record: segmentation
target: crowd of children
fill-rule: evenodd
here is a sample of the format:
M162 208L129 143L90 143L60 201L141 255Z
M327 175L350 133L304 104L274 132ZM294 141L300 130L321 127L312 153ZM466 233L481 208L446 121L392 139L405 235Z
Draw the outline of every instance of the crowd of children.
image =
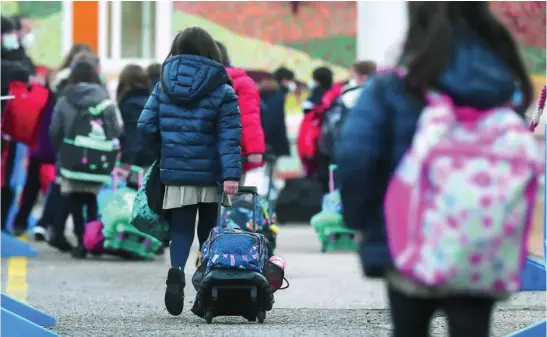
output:
M301 104L305 116L298 135L298 150L308 178L319 181L325 194L329 189L329 168L333 162L338 165L337 176L345 224L360 233L360 253L365 275L386 280L395 336L426 336L435 310L445 310L451 336L489 336L491 313L496 302L515 290L517 269L497 268L483 280L474 265L521 259L512 251L499 249L499 240L525 246L527 217L519 217L529 204L523 203L501 227L504 231L483 257L483 245L493 238L485 235L481 243L463 232L460 244L444 246L424 235L417 244L432 246L436 254L414 254L413 259L425 269L406 268L409 256L398 255L396 238L385 233L404 232L409 217L393 221L397 212L409 215L414 203L397 200L389 190L397 190L402 200L410 182L427 189L429 199L446 192L437 204L424 200L419 211L444 217L452 233L467 228L458 222L473 212L485 217L481 234L494 220L483 212L491 212L489 194L480 200L480 210L458 199L466 192L451 184L430 186L417 179L428 170L411 169L427 160L437 169L429 184L448 178L455 170L446 170L439 159L425 156L434 148L460 168L475 165L485 152L501 161L517 156L523 166L510 172L516 176L529 174L526 188L510 190L518 200L530 201L516 193L536 189L539 163L523 156L538 150L529 133L522 133L524 114L534 98L531 82L509 31L493 17L487 3L409 2L409 28L397 70L377 73L374 62L358 62L352 66L348 82L334 83L332 72L323 66L313 71L309 97ZM121 148L120 164L130 172L132 167L157 167L162 191L161 208L169 213L171 265L166 280L165 306L171 315L180 315L184 306L185 268L194 237L197 216L197 236L201 247L218 221L217 202L230 206L228 195L236 194L246 171L263 165L267 146L278 156L290 153L284 122L284 99L297 88L293 71L280 67L272 79L256 84L243 69L232 67L226 47L198 26L177 33L165 62L145 69L130 64L121 71L114 104L109 98L97 56L85 45L74 45L62 65L45 79L51 96L45 109L50 116L43 141L54 151L50 159L31 152L30 171L46 160L56 162L57 176L50 189L36 238L45 239L45 232L51 232L48 242L62 251L71 251L74 258L86 257L83 241L84 222L97 219L97 193L112 169L110 153ZM9 52L18 49L15 24L2 16L2 72L9 74L7 81L28 81L32 73L27 59ZM34 174L29 174L15 226L15 235L25 231L27 217L36 200ZM425 255L442 260L465 245L476 255L448 270L423 260ZM512 178L495 167L465 180L478 191L490 184L504 184L485 176ZM470 138L476 139L483 152L467 149L472 158L441 151L455 148L453 141L458 138L462 148ZM68 214L73 218L78 247L72 247L63 234ZM2 189L2 227L6 221L4 211L12 201L8 183ZM517 152L509 152L512 144L498 149L495 142L505 143L507 134L522 143ZM90 158L74 149L79 143L103 154ZM518 85L523 100L511 110L507 107ZM459 215L435 207L443 203L464 207ZM90 138L80 137L82 120L91 123ZM484 116L497 116L499 125L478 122ZM95 159L87 172L70 170ZM128 186L138 187L138 175L127 176ZM418 232L426 231L436 219L425 219ZM11 142L3 139L2 145L12 157ZM420 191L412 190L411 197L422 202ZM457 284L459 272L468 282ZM443 238L443 231L437 228L434 237ZM2 80L3 96L9 85ZM490 259L493 250L500 261ZM481 127L490 132L477 133ZM500 204L508 201L500 196Z

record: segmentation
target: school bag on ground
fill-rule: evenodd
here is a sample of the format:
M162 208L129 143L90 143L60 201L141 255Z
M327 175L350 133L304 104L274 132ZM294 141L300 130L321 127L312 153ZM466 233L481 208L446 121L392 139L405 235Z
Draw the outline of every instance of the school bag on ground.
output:
M299 223L308 224L311 218L321 210L323 191L322 184L313 179L303 177L286 180L285 185L281 190L276 200L275 210L278 224Z
M430 92L426 96L428 103L421 115L411 147L401 160L388 187L384 205L389 246L397 269L404 275L429 286L470 293L502 293L519 291L520 275L527 253L527 241L538 183L543 166L543 153L524 121L509 107L496 107L487 111L481 111L468 107L457 108L446 95Z
M108 130L105 123L103 111L113 104L110 100L104 100L96 106L85 108L79 108L76 116L67 136L62 142L60 152L64 154L61 158L61 168L60 172L63 177L72 180L108 184L112 180L110 175L114 168L119 148L119 140L112 135L112 130Z
M113 192L100 205L100 220L91 222L86 225L84 237L84 244L86 248L91 254L96 255L108 254L124 258L152 259L161 246L162 242L147 234L139 231L130 223L133 207L137 192L135 190L126 187L118 189L118 177L114 177L112 186ZM118 173L114 171L114 176Z
M276 240L278 232L278 228L275 224L275 214L270 208L269 202L263 197L245 194L240 194L232 199L232 207L224 209L221 216L221 223L222 227L230 229L236 228L245 230L250 232L263 234L266 239L269 256L272 256L276 245ZM252 205L254 201L255 206Z

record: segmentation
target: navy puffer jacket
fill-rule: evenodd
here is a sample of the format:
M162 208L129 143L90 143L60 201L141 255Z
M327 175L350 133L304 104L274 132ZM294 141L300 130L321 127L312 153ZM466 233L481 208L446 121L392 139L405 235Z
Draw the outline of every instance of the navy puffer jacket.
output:
M179 55L170 58L164 63L161 82L156 85L138 121L138 129L145 143L161 155L160 176L163 183L167 185L184 186L211 186L223 181L230 180L239 181L241 174L241 130L240 113L236 94L230 84L230 80L223 66L209 59L193 55Z

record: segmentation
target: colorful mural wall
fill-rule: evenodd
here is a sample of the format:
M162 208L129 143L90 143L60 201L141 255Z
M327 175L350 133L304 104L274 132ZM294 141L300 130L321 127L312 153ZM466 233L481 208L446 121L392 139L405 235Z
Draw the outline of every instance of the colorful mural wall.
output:
M272 70L283 65L295 70L298 78L306 80L310 77L313 69L320 65L330 66L339 77L345 76L348 66L355 62L356 44L356 2L300 2L296 14L290 2L275 1L261 2L196 2L174 1L173 30L175 32L190 26L198 25L208 30L217 39L224 43L227 47L233 64L248 69Z
M199 25L211 32L216 38L227 45L234 65L257 70L271 71L279 66L284 65L295 70L298 78L305 81L309 78L313 68L320 65L331 66L338 78L344 77L348 67L355 61L356 47L356 3L348 1L300 2L296 13L291 2L274 1L232 2L225 1L201 2L173 1L172 31L176 32L188 26ZM512 1L508 2L492 2L492 8L504 24L508 25L516 38L531 74L534 74L537 84L545 82L546 54L545 17L546 3L542 1ZM2 15L24 14L33 20L35 25L36 44L30 51L31 56L39 63L51 66L57 65L62 60L61 49L63 22L61 1L2 1L0 7Z

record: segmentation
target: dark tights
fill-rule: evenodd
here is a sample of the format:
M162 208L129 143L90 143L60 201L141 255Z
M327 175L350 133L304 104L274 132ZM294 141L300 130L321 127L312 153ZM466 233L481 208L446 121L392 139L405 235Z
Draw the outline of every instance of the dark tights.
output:
M394 289L390 288L388 294L394 331L393 337L426 337L430 336L429 332L430 324L434 314L438 310L442 310L446 315L448 323L449 336L454 337L489 337L491 319L494 303L494 299L483 297L461 296L454 296L443 298L423 298L407 296Z
M68 214L72 214L74 229L74 233L78 240L79 245L83 244L83 240L85 229L85 223L97 220L98 216L98 208L96 195L92 193L85 193L78 192L74 193L70 193L66 199L68 202L68 208L63 205L60 206L56 215L56 220L55 229L65 228L60 222L65 222ZM84 220L84 207L86 207L86 216Z
M198 203L200 204L186 206L170 210L171 245L170 245L171 267L177 267L184 268L188 259L194 238L195 232L196 215L199 215L198 226L197 230L200 247L206 240L210 232L217 224L217 216L218 208L217 203Z

